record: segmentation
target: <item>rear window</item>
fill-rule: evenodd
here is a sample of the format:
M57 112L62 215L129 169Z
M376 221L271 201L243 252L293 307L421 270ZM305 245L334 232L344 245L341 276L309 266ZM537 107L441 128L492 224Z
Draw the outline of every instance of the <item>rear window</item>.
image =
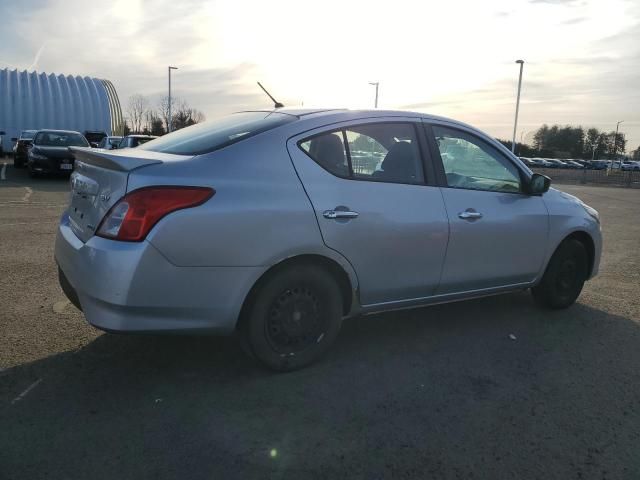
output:
M134 147L144 144L154 139L152 138L143 138L133 137L131 142L131 146Z
M188 155L196 155L211 152L255 135L296 120L295 116L274 112L244 112L234 114L214 120L205 122L182 129L140 146L139 149L166 153Z

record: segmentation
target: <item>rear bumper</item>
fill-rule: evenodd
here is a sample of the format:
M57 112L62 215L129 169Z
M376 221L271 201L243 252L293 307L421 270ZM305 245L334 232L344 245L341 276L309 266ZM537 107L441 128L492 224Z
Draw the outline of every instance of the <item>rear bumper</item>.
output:
M73 170L74 163L70 161L71 169L62 169L61 165L64 163L60 160L52 159L36 159L31 158L27 160L33 170L39 173L48 173L46 174L61 173L70 174Z
M61 271L60 280L63 289L71 302L80 306L88 322L99 329L116 332L193 333L201 332L227 334L234 330L243 301L250 288L264 271L264 267L178 267L172 264L154 247L146 241L138 243L113 241L94 236L85 243L78 239L69 226L66 212L58 229L55 248L55 259Z

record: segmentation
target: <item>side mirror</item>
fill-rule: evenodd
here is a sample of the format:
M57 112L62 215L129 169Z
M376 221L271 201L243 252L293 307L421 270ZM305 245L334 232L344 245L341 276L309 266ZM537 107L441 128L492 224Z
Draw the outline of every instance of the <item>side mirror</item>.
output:
M551 180L548 176L542 175L538 173L533 173L527 185L527 193L531 195L540 195L548 191L550 187Z
M12 137L11 140L12 142L16 142L18 139L17 137Z

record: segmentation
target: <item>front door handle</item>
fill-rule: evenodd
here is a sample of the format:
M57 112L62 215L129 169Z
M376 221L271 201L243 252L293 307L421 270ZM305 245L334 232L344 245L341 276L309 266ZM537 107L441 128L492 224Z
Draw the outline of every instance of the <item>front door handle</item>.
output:
M346 210L327 210L323 212L323 216L328 219L351 219L356 218L359 216L358 212Z
M469 220L473 220L482 218L484 216L479 212L474 211L476 210L471 209L467 209L467 210L458 214L459 219Z

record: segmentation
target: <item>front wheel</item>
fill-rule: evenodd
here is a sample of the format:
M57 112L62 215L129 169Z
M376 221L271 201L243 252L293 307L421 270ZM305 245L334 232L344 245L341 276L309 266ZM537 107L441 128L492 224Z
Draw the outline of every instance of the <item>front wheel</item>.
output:
M534 300L540 305L548 308L559 309L567 308L574 303L580 294L588 273L588 260L586 250L582 243L576 240L571 239L562 242L550 260L541 282L531 289Z
M245 349L268 367L277 371L289 371L301 368L315 361L327 351L339 333L342 317L342 301L341 294L336 282L328 271L312 265L297 265L278 271L261 286L250 303L241 320L240 331Z

